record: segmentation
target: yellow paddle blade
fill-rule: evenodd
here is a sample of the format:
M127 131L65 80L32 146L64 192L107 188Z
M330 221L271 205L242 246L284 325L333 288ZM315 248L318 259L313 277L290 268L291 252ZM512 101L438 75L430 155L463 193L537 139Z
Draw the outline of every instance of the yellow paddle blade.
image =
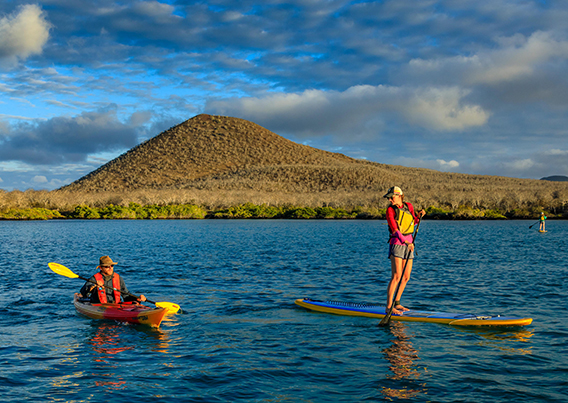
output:
M66 267L62 265L57 263L51 262L52 263L48 263L49 268L56 273L63 276L70 278L78 278L79 276Z
M157 307L164 308L167 310L166 314L172 314L176 313L180 310L180 306L174 303L168 302L156 302L155 304Z

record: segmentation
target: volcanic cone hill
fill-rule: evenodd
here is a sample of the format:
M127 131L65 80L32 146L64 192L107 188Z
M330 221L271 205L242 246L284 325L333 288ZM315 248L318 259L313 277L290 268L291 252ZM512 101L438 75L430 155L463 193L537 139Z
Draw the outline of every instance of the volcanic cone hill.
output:
M356 160L341 154L328 152L292 142L254 123L236 118L213 116L202 114L186 121L141 144L62 189L71 191L95 192L100 191L120 191L142 189L252 189L266 191L323 191L343 189L382 189L385 185L384 179L393 177L385 165Z
M281 195L320 195L317 202L304 202L311 204L339 200L336 204L385 205L382 194L392 185L400 185L413 202L426 206L448 206L452 208L463 206L509 210L530 206L536 209L546 206L563 210L568 206L568 183L503 177L447 173L426 169L388 165L351 158L341 154L328 152L292 142L254 123L242 119L202 114L186 121L133 148L127 152L60 190L75 193L96 193L111 192L123 194L140 191L171 192L187 191L200 192L206 198L216 197L221 192L241 192L245 198L255 194L255 200L271 198L273 203L283 203L286 197Z

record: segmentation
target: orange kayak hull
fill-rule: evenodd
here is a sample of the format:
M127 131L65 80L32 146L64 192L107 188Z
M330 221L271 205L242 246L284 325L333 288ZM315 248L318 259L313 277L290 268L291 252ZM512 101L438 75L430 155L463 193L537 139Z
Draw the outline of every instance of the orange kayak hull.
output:
M79 299L79 294L74 294L74 305L77 311L86 316L95 319L104 319L143 325L154 327L159 327L167 311L165 308L151 308L141 304L134 304L126 303L116 304L112 303L98 304L93 304L89 302L84 302Z

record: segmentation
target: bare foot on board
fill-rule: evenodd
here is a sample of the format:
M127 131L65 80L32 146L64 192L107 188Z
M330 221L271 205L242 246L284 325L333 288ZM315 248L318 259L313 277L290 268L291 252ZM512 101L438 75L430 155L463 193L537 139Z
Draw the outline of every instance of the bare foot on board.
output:
M394 315L398 316L402 315L402 311L401 311L395 307L392 311L392 315ZM386 309L387 313L389 309L391 309L387 307Z
M409 309L404 307L405 306L400 305L396 305L395 308L397 310L404 312L409 311Z

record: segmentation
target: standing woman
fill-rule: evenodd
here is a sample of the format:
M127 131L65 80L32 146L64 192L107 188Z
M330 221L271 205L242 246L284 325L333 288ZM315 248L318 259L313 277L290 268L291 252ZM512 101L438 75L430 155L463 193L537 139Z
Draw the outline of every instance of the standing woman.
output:
M401 296L410 277L414 255L414 241L413 239L414 227L425 214L423 209L417 215L411 203L404 202L404 196L400 187L392 186L384 196L389 200L390 204L387 209L386 216L390 234L389 245L389 254L388 256L391 261L391 278L387 290L387 312L394 302L392 313L398 316L409 309L402 306L400 302ZM400 280L406 263L406 270L396 297L393 295Z
M543 211L541 214L540 220L539 231L542 232L546 232L545 229L545 221L547 218L544 213Z

